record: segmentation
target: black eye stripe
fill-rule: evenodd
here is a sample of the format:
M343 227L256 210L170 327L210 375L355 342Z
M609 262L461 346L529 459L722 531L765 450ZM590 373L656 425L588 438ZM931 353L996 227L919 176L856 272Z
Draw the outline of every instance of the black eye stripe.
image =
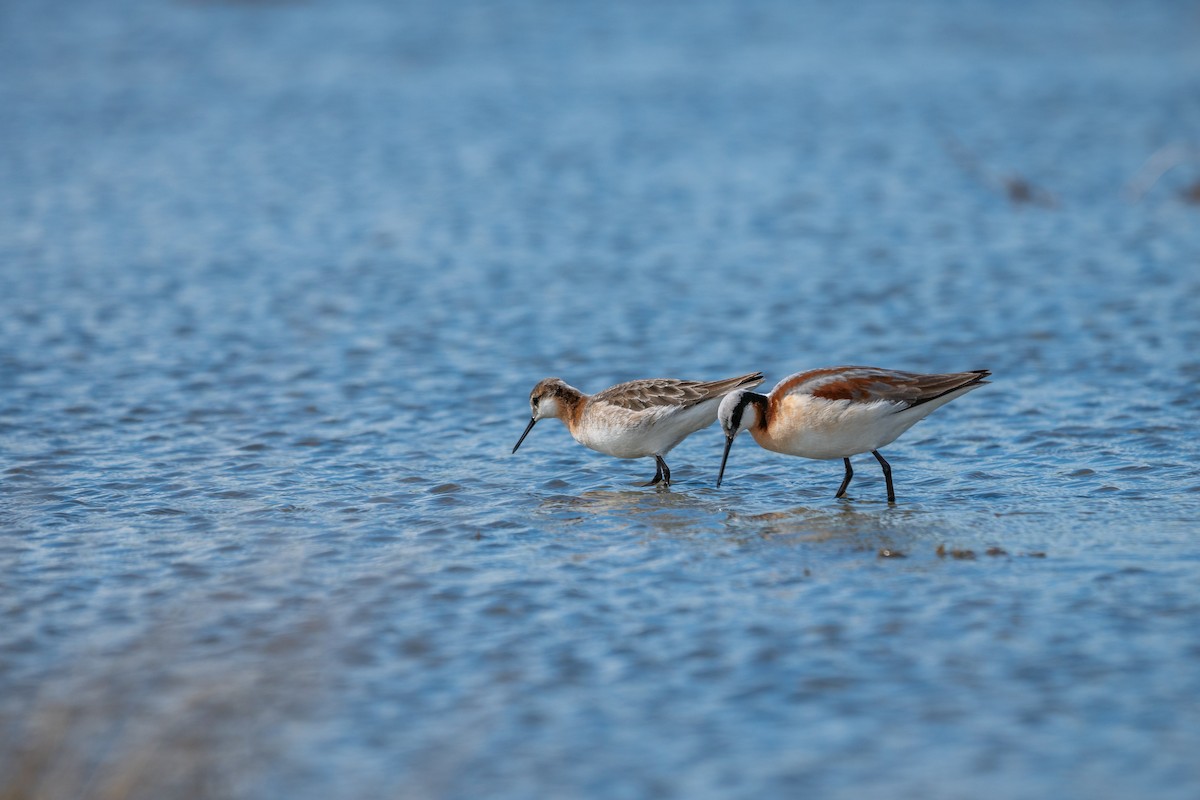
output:
M733 429L736 430L740 428L745 409L752 401L751 395L747 393L741 397L735 406L731 415L731 424Z

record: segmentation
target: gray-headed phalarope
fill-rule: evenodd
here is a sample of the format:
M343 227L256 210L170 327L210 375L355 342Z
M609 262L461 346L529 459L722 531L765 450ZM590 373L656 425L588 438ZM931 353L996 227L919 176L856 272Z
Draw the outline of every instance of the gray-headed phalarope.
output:
M744 390L731 391L720 403L718 415L727 440L716 485L720 486L733 438L746 429L760 446L772 451L814 459L844 459L845 477L835 497L843 497L853 475L849 456L869 452L879 461L886 481L889 502L896 502L889 463L877 452L937 408L986 383L991 373L985 369L961 373L925 375L870 367L846 366L797 373L783 380L766 395Z
M670 484L670 471L663 457L689 435L710 425L716 420L719 401L732 390L754 388L764 380L763 374L759 372L710 382L663 379L638 380L620 384L590 396L556 378L545 378L530 393L531 419L513 449L514 454L539 419L557 417L565 423L574 439L588 448L619 458L655 457L657 474L645 485Z

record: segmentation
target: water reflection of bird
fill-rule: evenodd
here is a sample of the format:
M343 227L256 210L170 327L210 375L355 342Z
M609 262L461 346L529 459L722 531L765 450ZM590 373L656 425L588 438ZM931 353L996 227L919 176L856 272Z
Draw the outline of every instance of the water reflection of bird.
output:
M878 460L885 476L889 502L895 501L890 465L878 451L937 408L988 382L989 370L947 374L917 374L870 367L848 366L800 372L783 380L765 395L742 389L729 393L721 402L718 415L727 439L717 483L719 487L734 438L746 429L764 449L814 459L844 459L845 477L835 497L843 497L853 475L849 456L869 452Z
M656 476L644 485L670 484L670 471L663 457L689 435L710 425L716 420L719 401L732 390L754 388L763 381L763 373L752 373L737 377L708 382L668 379L645 379L620 384L593 395L588 395L556 378L547 378L539 382L530 393L531 420L513 449L514 454L538 420L554 416L562 420L575 440L589 448L619 458L655 457Z

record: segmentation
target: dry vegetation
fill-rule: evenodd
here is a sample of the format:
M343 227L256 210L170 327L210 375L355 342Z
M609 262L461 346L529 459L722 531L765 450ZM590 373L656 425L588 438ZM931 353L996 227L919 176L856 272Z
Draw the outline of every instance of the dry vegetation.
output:
M178 636L159 630L117 657L89 659L76 670L85 674L48 677L33 697L0 705L0 800L62 800L69 797L96 800L160 800L164 798L230 798L254 795L254 787L286 745L288 728L315 711L322 667L306 639L324 626L314 625L205 663L178 642Z

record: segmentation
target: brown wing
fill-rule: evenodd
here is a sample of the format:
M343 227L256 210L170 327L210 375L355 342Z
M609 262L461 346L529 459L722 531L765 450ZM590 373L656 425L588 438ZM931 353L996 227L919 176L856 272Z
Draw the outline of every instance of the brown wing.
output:
M909 407L935 399L965 386L984 382L991 372L984 370L947 374L920 374L862 366L846 366L814 370L794 375L784 380L771 391L772 401L777 401L788 395L801 393L828 400L846 400L858 402L890 401L904 404Z
M738 388L751 388L761 383L765 377L759 372L722 380L707 382L667 379L645 379L619 384L594 395L589 402L605 403L634 411L639 411L658 406L671 406L685 408L716 397L720 397Z

